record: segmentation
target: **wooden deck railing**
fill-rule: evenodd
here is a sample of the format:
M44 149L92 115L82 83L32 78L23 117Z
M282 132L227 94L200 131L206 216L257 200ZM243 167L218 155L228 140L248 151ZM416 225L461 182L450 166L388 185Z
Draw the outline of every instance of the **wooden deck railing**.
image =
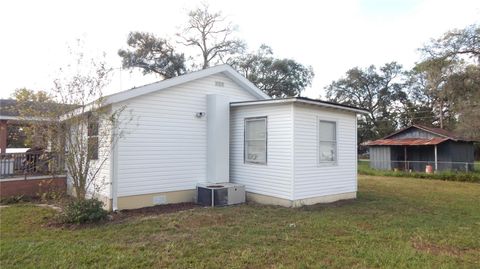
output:
M20 153L10 153L0 154L0 178L24 176L26 180L30 176L55 175L64 174L64 161L60 154L43 151L30 151L32 152Z

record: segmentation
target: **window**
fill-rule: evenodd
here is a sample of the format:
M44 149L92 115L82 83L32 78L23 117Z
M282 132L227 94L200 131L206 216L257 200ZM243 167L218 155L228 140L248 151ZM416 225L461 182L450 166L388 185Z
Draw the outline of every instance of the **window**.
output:
M319 159L320 163L335 163L337 160L337 152L336 129L336 122L328 121L319 121Z
M90 116L88 120L88 153L87 153L90 160L96 160L98 159L98 155L99 141L98 136L99 126L98 119L93 116Z
M244 145L244 161L247 163L267 164L267 120L266 116L261 118L249 118L245 119Z

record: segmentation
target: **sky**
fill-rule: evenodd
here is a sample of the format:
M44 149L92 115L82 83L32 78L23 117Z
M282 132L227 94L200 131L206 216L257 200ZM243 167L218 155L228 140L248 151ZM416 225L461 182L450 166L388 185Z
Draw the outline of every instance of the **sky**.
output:
M313 84L301 95L313 98L325 98L324 87L340 78L352 67L366 67L372 64L379 66L395 60L407 68L411 68L420 57L418 49L431 38L439 37L446 31L480 22L480 1L464 0L447 1L433 0L416 1L412 0L394 0L296 1L222 0L206 1L213 10L219 10L238 26L237 36L245 40L250 50L256 50L262 43L271 46L276 57L294 59L302 64L312 66L315 73ZM117 53L120 48L126 48L126 38L130 31L150 32L158 36L173 36L186 21L188 11L205 2L181 0L159 1L136 0L132 1L65 1L27 1L17 0L2 2L0 10L0 30L2 38L0 44L0 98L9 98L15 89L24 87L35 90L47 90L53 87L53 80L61 75L58 69L70 63L72 58L67 47L74 45L77 39L82 39L83 51L90 57L98 57L106 53L106 62L115 69L110 84L105 90L105 95L160 80L153 75L145 76L138 71L121 70L121 60Z

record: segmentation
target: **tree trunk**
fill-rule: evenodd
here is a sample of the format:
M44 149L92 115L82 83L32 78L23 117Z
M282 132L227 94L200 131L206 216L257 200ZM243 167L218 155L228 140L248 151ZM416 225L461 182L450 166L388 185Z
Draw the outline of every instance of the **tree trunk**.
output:
M440 128L444 129L443 128L443 101L440 101L439 107L440 106L439 110L440 114L439 121L440 119Z

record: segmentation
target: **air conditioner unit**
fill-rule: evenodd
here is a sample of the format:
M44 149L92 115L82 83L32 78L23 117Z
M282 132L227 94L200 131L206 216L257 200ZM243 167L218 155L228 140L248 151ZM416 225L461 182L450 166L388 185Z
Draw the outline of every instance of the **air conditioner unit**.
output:
M231 183L198 183L197 186L197 203L206 206L223 206L237 204L245 202L245 186L243 185Z

